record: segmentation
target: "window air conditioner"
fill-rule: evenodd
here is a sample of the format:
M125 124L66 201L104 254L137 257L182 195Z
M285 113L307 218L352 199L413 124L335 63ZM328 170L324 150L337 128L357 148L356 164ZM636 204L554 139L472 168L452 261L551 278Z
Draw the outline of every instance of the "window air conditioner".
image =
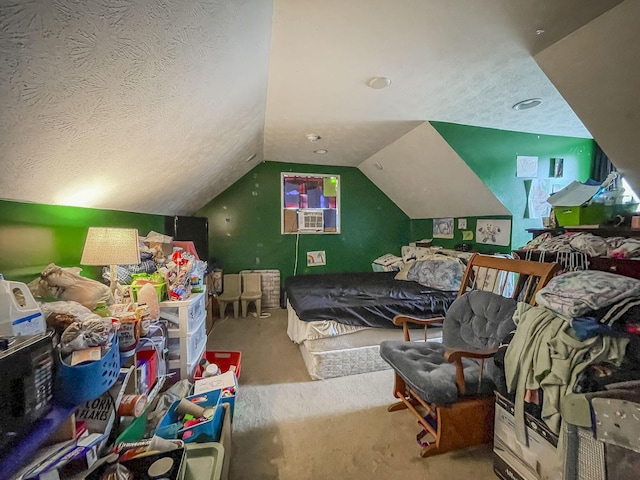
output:
M324 230L324 211L321 209L303 209L298 211L298 231L313 231L320 232Z

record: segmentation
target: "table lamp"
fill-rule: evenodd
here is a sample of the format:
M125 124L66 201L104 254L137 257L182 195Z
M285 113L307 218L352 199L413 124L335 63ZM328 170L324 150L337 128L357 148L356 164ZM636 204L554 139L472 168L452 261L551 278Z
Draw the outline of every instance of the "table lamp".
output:
M117 287L117 274L116 265L128 265L140 263L140 258L137 229L121 228L89 227L80 263L83 265L98 266L110 265L110 287L113 296Z

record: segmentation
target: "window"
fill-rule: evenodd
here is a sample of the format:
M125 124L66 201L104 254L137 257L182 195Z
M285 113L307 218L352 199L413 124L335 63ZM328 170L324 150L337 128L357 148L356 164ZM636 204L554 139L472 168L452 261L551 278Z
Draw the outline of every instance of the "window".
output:
M282 234L300 233L331 234L340 233L340 179L339 175L315 174L281 173L281 230Z

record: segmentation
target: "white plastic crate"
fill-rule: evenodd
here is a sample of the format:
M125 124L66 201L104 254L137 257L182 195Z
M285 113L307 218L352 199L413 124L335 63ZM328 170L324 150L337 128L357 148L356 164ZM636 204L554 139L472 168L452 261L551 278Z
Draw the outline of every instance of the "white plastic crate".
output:
M207 297L206 288L202 293L192 294L188 299L181 301L168 301L160 302L160 317L168 321L168 325L170 332L177 331L179 336L186 336L197 327L202 316L206 314L206 301Z

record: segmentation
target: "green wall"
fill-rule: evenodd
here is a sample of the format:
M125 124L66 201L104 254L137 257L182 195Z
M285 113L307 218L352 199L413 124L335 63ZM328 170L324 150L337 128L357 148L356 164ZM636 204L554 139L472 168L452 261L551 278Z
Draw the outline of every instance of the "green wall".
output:
M516 177L516 159L517 155L537 156L539 160L538 179L549 179L549 158L564 158L564 172L562 178L551 178L550 182L561 187L565 186L573 180L584 181L588 179L595 148L595 142L589 139L531 134L483 128L440 122L430 122L434 127L513 215L512 230L512 247L516 248L523 245L531 239L531 234L526 232L526 228L539 228L543 225L540 219L525 218L527 207L526 179Z
M209 239L210 255L216 259L224 272L233 273L245 269L276 269L280 271L281 281L293 274L296 255L296 241L299 240L297 274L312 273L371 270L371 262L380 255L387 253L400 254L400 246L409 243L410 219L380 190L356 168L270 162L263 162L197 212L197 216L206 216L209 220ZM341 234L292 234L281 234L281 201L280 184L281 172L334 174L340 176ZM324 250L326 254L326 266L306 267L306 251Z
M511 250L510 246L489 245L481 243L476 243L475 238L476 224L478 219L488 218L510 220L511 216L499 216L476 217L459 217L467 219L467 228L463 229L474 233L474 239L470 241L462 239L462 230L458 229L458 218L454 218L454 239L433 239L432 245L452 249L457 245L463 243L470 244L473 251L477 251L481 253L509 253ZM433 219L411 219L410 234L411 241L416 241L427 238L432 238L433 226Z
M164 234L164 216L118 211L24 203L0 200L0 272L9 280L28 282L38 276L50 262L63 267L80 266L83 270L82 275L95 279L99 278L99 267L84 267L79 264L84 243L89 226L121 227L137 228L140 235L146 235L151 229Z

